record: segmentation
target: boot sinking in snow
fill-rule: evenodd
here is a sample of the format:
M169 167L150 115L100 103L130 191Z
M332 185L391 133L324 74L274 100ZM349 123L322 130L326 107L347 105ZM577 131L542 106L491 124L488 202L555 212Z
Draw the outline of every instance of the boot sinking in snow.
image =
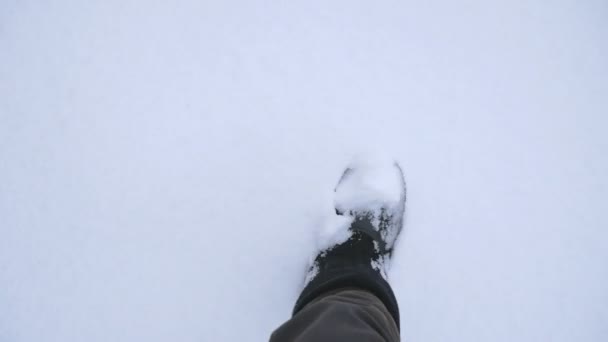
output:
M387 272L397 239L402 229L405 210L406 190L403 173L398 163L392 161L383 163L356 162L347 167L335 188L334 201L336 214L347 224L331 227L332 233L323 235L320 248L306 275L305 286L295 305L294 315L315 298L324 293L342 288L357 288L371 292L383 302L399 328L399 312L396 299L388 282Z

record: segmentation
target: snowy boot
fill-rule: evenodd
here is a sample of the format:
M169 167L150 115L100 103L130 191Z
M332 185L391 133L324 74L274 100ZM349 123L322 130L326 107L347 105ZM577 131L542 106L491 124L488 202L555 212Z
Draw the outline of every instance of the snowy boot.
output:
M347 224L330 226L331 233L323 235L322 246L313 261L306 276L305 287L297 301L294 310L293 315L321 294L342 288L356 288L366 290L372 293L382 301L399 327L399 312L396 299L387 280L387 271L396 241L402 228L406 197L404 176L399 165L393 161L379 164L362 162L354 163L346 169L337 185L334 198L336 214Z

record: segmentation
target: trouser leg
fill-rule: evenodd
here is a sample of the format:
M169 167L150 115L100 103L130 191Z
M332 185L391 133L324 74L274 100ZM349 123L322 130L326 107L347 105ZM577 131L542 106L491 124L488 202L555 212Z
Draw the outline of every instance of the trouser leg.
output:
M394 319L380 299L370 292L355 288L342 288L325 293L316 298L295 314L292 318L277 329L270 338L270 342L295 341L299 342L350 341L354 342L371 341L400 341L399 331Z

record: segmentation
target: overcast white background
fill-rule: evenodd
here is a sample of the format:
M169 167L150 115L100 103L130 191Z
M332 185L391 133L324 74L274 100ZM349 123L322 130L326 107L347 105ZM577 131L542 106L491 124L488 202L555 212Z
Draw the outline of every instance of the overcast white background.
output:
M408 186L406 227L390 275L401 309L403 339L410 341L608 341L608 156L608 3L604 1L188 1L0 1L0 341L263 341L289 316L300 287L313 239L311 232L331 209L331 191L350 157L362 150L379 149L393 154L402 163Z

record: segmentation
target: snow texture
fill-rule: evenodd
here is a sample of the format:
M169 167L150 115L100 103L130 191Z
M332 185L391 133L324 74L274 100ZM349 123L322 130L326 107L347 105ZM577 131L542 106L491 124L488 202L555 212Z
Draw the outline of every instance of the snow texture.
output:
M93 0L19 1L0 1L0 342L77 341L262 341L289 317L302 283L317 230L333 210L333 188L352 155L368 149L381 149L401 162L408 185L407 220L391 263L390 279L400 305L404 341L608 341L608 220L606 214L608 179L608 9L604 0L397 1L175 1Z
M353 216L338 215L331 213L326 218L318 227L316 234L316 249L312 250L312 255L313 260L317 254L334 246L342 243L348 240L352 233L349 228L354 220Z
M393 246L402 226L402 218L404 214L405 192L404 176L397 162L390 157L382 155L381 150L369 156L360 156L348 166L336 189L335 196L335 209L346 215L371 215L373 227L378 231L382 214L392 218L386 228L381 230L383 240L389 250Z
M395 161L389 158L378 159L371 157L359 157L348 165L348 170L337 187L335 198L335 206L340 212L378 210L383 207L387 207L398 206L402 199L404 186L402 182L402 177L398 169L395 165Z

